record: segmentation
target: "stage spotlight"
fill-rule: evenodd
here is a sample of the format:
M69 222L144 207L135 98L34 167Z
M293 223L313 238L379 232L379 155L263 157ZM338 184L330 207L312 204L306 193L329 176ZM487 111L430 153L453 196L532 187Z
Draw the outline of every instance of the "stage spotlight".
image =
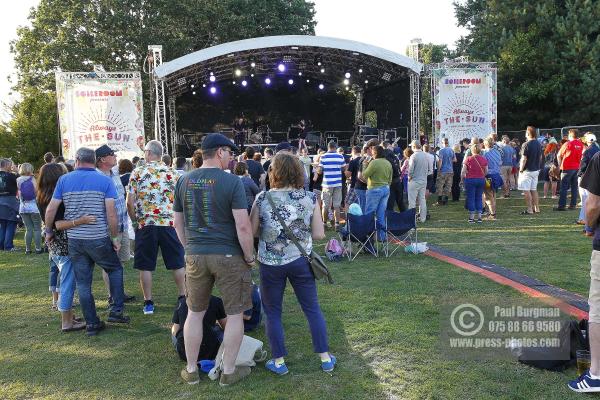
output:
M321 73L324 73L325 71L324 67L323 69L322 67L320 70Z
M266 78L265 80L265 84L270 85L271 83L271 82L270 78Z
M210 75L211 76L213 76L213 72L211 70Z
M282 63L281 62L278 66L278 70L281 72L284 72L286 68L285 69L285 65Z
M191 88L193 89L194 88L194 84L191 84Z
M241 82L242 86L246 87L247 86L247 82L248 81L244 80Z
M289 85L293 85L294 84L294 80L293 79L289 79L288 82Z
M345 90L346 88L346 91L349 91L350 87L349 89L349 86L346 86Z
M367 80L365 80L364 83L367 84L370 82Z
M359 68L358 72L361 73L363 72L363 69L361 68Z
M192 95L196 95L196 92L194 91L193 90Z
M239 77L240 75L241 77L241 71L240 69L236 69L235 72L235 76Z
M320 90L323 90L324 89L324 85L321 83L322 84L318 84L320 85L318 86Z
M298 75L301 76L302 76L302 72L298 72Z
M349 80L348 79L344 79L343 83L345 84L343 85L347 85L345 86L349 85Z
M206 84L203 84L202 87L205 88L206 86Z
M319 60L317 63L318 66L321 66L322 64Z
M352 75L348 72L346 72L344 76L345 76L345 78L349 79L351 76Z
M211 83L212 82L215 82L216 80L215 76L213 75L211 75L209 79Z
M252 77L254 77L254 74L249 75Z
M236 83L236 81L232 81L232 84L235 85Z
M306 79L306 82L309 83L310 81L310 79Z
M255 62L251 62L250 66L253 68L255 68L256 65Z
M217 91L216 87L212 86L210 89L210 93L213 94L215 94Z

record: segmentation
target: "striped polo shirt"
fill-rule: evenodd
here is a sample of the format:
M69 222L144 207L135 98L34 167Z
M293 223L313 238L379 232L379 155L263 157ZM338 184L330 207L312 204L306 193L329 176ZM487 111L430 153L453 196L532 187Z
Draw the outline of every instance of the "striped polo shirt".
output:
M328 152L322 155L320 161L319 165L323 171L323 178L322 187L326 187L330 188L335 187L342 187L342 168L345 164L344 156L334 151L332 152Z
M66 220L74 220L85 215L91 215L96 217L95 223L80 225L66 231L69 239L84 239L88 240L105 238L109 235L108 230L105 203L105 198L110 198L117 199L117 192L112 179L98 172L93 168L78 168L78 169L59 178L57 185L53 194L53 199L62 200L65 208L65 212L64 216Z

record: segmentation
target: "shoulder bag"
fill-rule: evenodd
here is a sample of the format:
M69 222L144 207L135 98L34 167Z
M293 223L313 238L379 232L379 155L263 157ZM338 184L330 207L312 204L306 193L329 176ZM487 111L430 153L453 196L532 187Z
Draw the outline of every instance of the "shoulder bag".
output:
M308 255L305 249L300 244L291 230L285 223L284 219L278 211L270 193L266 192L266 197L278 221L282 225L285 234L295 245L303 256L308 259L311 270L316 280L325 279L325 282L332 284L334 283L330 272L320 256L312 250L310 255Z

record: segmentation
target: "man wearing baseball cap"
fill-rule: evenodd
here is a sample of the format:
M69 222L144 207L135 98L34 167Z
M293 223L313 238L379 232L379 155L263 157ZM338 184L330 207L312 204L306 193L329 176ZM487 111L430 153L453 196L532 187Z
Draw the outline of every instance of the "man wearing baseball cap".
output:
M180 178L176 186L174 200L174 211L175 227L179 239L185 248L186 276L185 285L189 312L184 328L184 339L186 346L187 366L181 372L182 379L189 384L198 383L200 379L197 363L198 354L203 335L202 322L207 309L214 284L219 288L227 317L224 336L223 371L220 380L221 387L236 383L250 373L250 367L236 367L235 363L244 333L243 312L252 308L252 283L250 270L255 261L252 230L247 211L247 202L243 182L236 176L225 171L237 148L225 135L214 133L206 136L202 143L203 165Z

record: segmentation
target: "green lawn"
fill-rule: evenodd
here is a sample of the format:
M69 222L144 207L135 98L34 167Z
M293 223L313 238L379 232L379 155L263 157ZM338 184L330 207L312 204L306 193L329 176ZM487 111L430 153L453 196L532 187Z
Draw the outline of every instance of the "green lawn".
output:
M555 399L578 398L566 388L566 381L575 375L574 369L563 373L544 372L509 361L458 361L445 359L439 352L440 307L447 298L480 300L501 298L508 301L521 302L526 298L513 290L429 257L400 254L391 259L373 259L362 255L353 263L343 262L331 264L336 282L334 286L319 285L321 303L328 325L331 349L340 362L332 376L321 372L311 346L308 328L291 289L286 295L284 322L290 355L286 359L291 373L283 377L274 376L259 365L247 380L232 388L223 388L206 379L196 386L184 385L178 377L182 365L172 348L169 335L171 311L177 297L170 276L162 267L155 274L155 299L158 312L152 316L143 316L140 301L126 307L133 320L129 326L111 326L97 337L89 338L82 333L60 334L59 313L50 311L50 295L47 288L48 270L46 255L30 256L2 253L0 261L0 399L44 398L55 399L164 399L168 398L303 399ZM464 211L458 205L432 210L432 221L423 225L421 239L510 267L557 285L585 294L590 246L573 225L563 225L575 217L573 212L557 215L549 211L549 203L544 203L543 214L527 219L514 214L523 207L517 200L499 202L499 221L476 226L467 225ZM94 288L101 317L106 318L106 296L97 270ZM140 298L142 294L130 262L126 267L126 290ZM261 327L256 336L265 341L264 331ZM15 243L22 248L22 232Z
M540 199L541 213L534 215L519 215L525 208L523 198L519 192L513 191L510 199L497 199L497 221L485 221L482 225L467 224L468 213L463 207L463 200L446 207L430 206L432 220L422 226L423 240L448 249L506 267L553 285L587 296L589 285L589 261L591 253L591 239L581 234L582 227L575 224L580 209L563 212L552 211L558 200Z

